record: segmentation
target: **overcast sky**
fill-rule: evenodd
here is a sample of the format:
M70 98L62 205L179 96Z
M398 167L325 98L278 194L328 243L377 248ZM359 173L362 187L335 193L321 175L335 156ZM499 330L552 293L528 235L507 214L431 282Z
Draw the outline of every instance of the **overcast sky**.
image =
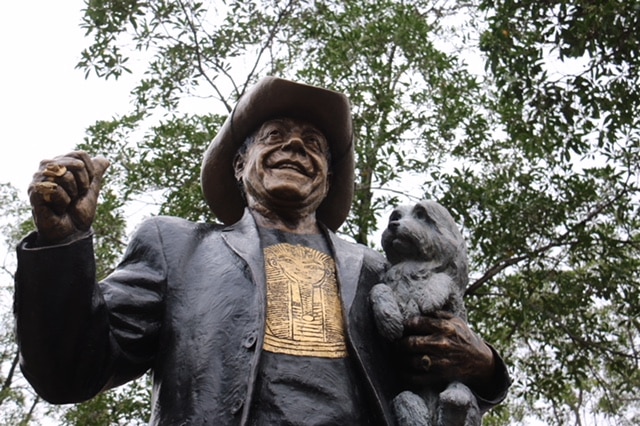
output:
M10 182L26 191L26 187L40 160L68 152L83 139L85 129L96 120L109 118L116 114L127 112L129 87L126 81L116 82L112 80L105 82L94 76L86 80L82 71L75 68L82 49L88 42L79 26L81 13L85 3L81 0L67 0L58 2L42 0L27 1L0 1L0 127L0 144L2 151L0 158L0 182Z

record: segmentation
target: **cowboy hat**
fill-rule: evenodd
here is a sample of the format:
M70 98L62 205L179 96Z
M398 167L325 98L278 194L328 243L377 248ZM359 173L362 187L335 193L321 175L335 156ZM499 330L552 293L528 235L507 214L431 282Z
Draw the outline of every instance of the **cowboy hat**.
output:
M214 139L205 152L201 172L201 183L204 196L209 206L218 219L227 225L237 222L242 216L246 203L237 184L234 174L233 161L238 150L248 136L267 120L286 117L305 120L318 127L326 137L331 153L332 184L326 197L317 209L316 216L319 221L334 231L344 222L349 212L353 196L354 168L354 156L352 122L349 100L344 94L322 88L294 82L274 77L265 77L259 81L242 96Z

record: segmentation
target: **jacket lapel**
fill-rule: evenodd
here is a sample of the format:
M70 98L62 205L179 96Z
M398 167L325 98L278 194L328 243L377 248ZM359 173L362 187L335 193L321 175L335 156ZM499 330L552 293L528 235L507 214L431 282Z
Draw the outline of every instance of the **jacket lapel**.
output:
M350 244L336 236L333 232L325 228L325 233L327 236L333 255L337 270L336 272L345 313L349 312L353 303L357 289L363 260L363 253L361 248L355 244Z
M265 275L263 255L259 236L255 222L248 209L245 209L245 212L240 221L223 229L222 238L234 252L246 262L250 269L254 284L260 288L264 288L266 279Z
M255 221L247 208L241 220L234 224L224 228L222 236L231 249L247 263L250 268L255 284L264 287L266 281L262 248L260 244L260 238ZM345 312L349 312L353 302L356 292L363 260L363 253L361 248L354 244L350 244L336 236L333 232L324 227L323 228L333 254L339 286Z
M258 310L259 323L262 327L259 332L256 347L262 349L264 338L266 297L265 293L266 285L266 276L262 248L258 231L256 224L248 209L246 209L240 221L223 229L222 238L235 254L244 260L250 269L252 280L256 288L256 306ZM256 350L251 362L251 371L247 388L247 394L243 408L240 425L248 424L253 396L262 350Z

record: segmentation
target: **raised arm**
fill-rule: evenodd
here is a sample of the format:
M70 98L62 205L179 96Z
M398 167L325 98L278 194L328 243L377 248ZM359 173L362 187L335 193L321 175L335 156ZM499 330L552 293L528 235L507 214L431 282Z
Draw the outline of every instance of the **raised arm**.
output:
M22 371L39 395L53 403L79 402L91 398L102 390L125 382L143 373L149 366L154 355L161 310L162 292L166 269L157 227L152 223L141 227L133 238L117 271L100 284L96 280L92 235L90 229L95 214L98 194L103 174L109 163L103 158L92 158L80 151L42 162L28 189L38 230L25 238L17 247L18 265L16 275L14 308L17 340L20 351Z

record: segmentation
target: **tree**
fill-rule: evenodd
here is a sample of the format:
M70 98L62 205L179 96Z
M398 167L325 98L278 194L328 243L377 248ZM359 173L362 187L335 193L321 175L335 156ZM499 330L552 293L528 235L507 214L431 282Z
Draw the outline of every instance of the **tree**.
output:
M132 93L135 107L121 116L95 123L79 148L108 156L112 163L96 232L97 242L115 250L105 252L103 273L107 273L124 244L124 213L133 202L151 203L147 213L174 214L194 220L215 220L200 195L198 179L202 153L237 99L259 76L274 74L344 91L353 103L357 159L356 193L352 213L341 233L370 246L382 212L391 205L417 197L435 198L448 207L463 226L469 244L472 275L467 300L472 325L507 357L517 380L509 401L486 417L486 424L513 424L534 417L551 424L584 423L591 417L620 424L639 424L633 410L638 404L638 293L638 62L638 2L426 1L391 0L350 2L286 0L229 1L225 2L87 0L82 25L91 41L78 66L102 78L116 78L128 71L140 77ZM486 59L486 74L472 74L463 59L480 47Z
M14 343L14 339L12 323L11 304L14 263L10 257L6 256L0 269L3 276L9 277L8 284L3 283L0 287L0 303L2 315L0 319L0 408L0 421L4 424L28 424L40 402L39 398L32 392L20 377L18 365L18 353ZM0 226L6 245L13 246L21 234L34 228L27 220L29 211L24 202L20 198L16 189L8 184L1 184L0 189L0 208L6 217L10 217L14 220L3 220Z
M373 187L383 188L407 171L415 171L437 158L440 148L453 138L457 131L476 132L478 117L471 100L481 96L478 84L453 57L436 49L433 39L438 30L437 16L450 11L427 2L415 1L408 5L394 1L349 3L292 1L228 2L225 9L206 8L202 3L175 1L150 4L132 2L114 3L89 3L83 24L95 42L84 52L80 67L99 76L116 77L126 70L129 59L121 46L132 44L149 58L148 66L135 90L136 111L112 121L99 123L90 130L91 140L83 147L108 154L113 158L127 197L152 189L164 190L168 202L161 204L160 211L196 219L210 216L200 197L197 178L202 152L238 96L261 75L276 74L330 87L347 93L353 101L358 154L357 201L345 232L366 245L376 227L378 213L395 199L392 194L374 194ZM193 95L211 100L205 112L188 115L183 112L193 106ZM131 131L150 121L154 122L134 147L129 137ZM172 156L177 149L186 165L179 171ZM410 152L417 152L423 159L416 162ZM165 118L153 121L158 114L165 114Z
M478 277L466 293L477 296L474 309L502 319L498 322L482 321L491 333L510 345L521 379L514 391L526 401L526 410L552 424L582 423L597 412L617 424L638 424L638 350L640 342L637 304L639 253L638 218L639 134L638 50L640 43L637 32L640 3L609 1L519 2L515 1L480 2L489 17L481 42L496 90L492 108L499 116L503 135L485 146L469 147L465 156L467 165L446 178L445 188L458 188L445 196L445 202L459 213L469 230Z
M59 407L48 404L36 395L21 374L18 366L19 358L13 330L13 322L11 306L15 260L14 256L8 255L0 269L4 275L10 277L7 285L3 284L0 288L0 306L4 307L0 321L0 423L8 425L27 425L41 422L37 419L47 418L60 424L77 425L123 425L146 424L150 411L148 399L150 390L144 377L120 389L103 393L89 402L68 407ZM124 239L125 223L118 208L118 197L108 191L102 194L98 214L100 219L95 223L97 272L99 277L105 277L114 266L115 261L125 245ZM23 236L34 230L29 206L19 195L18 189L8 184L1 184L0 189L0 209L6 217L11 218L0 225L7 246L13 248Z

